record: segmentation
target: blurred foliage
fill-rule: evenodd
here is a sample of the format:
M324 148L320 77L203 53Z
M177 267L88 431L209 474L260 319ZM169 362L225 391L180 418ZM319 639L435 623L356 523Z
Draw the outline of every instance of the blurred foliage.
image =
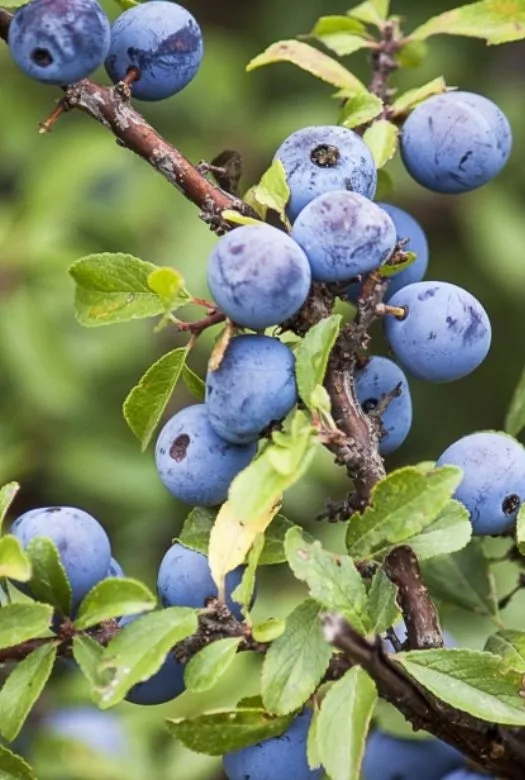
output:
M159 355L182 342L168 329L154 335L150 324L141 322L95 330L83 330L73 318L73 285L65 269L82 254L119 250L181 271L194 295L206 295L205 268L207 253L215 240L189 203L141 161L120 148L102 128L80 114L63 116L50 135L38 136L37 127L52 108L59 93L30 81L15 69L6 46L0 48L0 449L0 483L17 478L24 486L15 503L15 514L31 507L56 503L80 506L97 516L110 532L114 554L127 572L154 587L158 563L188 511L167 493L156 476L151 449L144 454L123 420L120 406L130 388ZM405 90L443 73L448 84L481 92L495 100L508 115L516 135L512 159L500 179L487 187L459 198L434 195L413 184L397 160L391 167L396 184L395 201L415 214L428 233L431 251L429 276L461 284L481 299L491 316L494 334L493 349L482 367L466 380L441 386L412 382L416 423L406 445L391 460L390 467L436 458L452 440L477 429L502 427L507 406L525 361L520 334L525 294L525 187L521 174L525 160L525 133L521 122L525 44L488 48L476 41L435 38L421 67L400 73L395 82ZM192 160L211 159L225 148L239 149L245 160L244 189L267 168L276 146L301 125L337 122L339 108L328 87L285 64L247 75L244 65L272 41L309 31L320 14L345 12L347 0L289 0L285 12L279 0L219 3L192 0L186 4L203 24L207 54L198 77L183 94L162 103L139 106L149 120ZM259 660L244 653L212 694L188 695L153 712L126 704L118 708L127 718L140 754L148 743L158 779L184 775L185 780L220 777L217 760L194 755L169 740L161 718L235 702L243 695L256 692ZM294 522L312 524L326 497L344 494L345 480L326 454L320 454L314 469L287 497L285 511ZM286 615L297 600L299 586L282 566L261 571L255 618ZM444 621L461 643L482 647L491 621L449 609ZM398 0L392 10L410 19L407 29L454 5L450 0ZM65 665L56 671L56 684L40 705L46 707L82 696L82 688ZM525 597L522 592L504 613L506 627L518 627ZM516 572L509 563L495 569L502 593L512 588ZM206 335L190 361L203 374L212 336ZM315 528L335 548L342 546L343 527ZM352 58L357 76L367 80L366 64L359 53ZM193 401L181 386L170 411ZM134 777L147 776L137 758ZM107 10L114 18L119 8L107 1ZM497 555L502 543L490 542Z

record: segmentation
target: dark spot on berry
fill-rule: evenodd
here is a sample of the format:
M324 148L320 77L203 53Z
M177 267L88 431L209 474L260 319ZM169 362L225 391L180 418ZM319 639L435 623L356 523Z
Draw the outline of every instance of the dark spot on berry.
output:
M54 507L50 507L45 510L46 512L50 514L59 512L61 511L61 507L56 506Z
M457 324L457 319L450 316L447 316L446 318L446 322L449 327L453 329Z
M171 446L170 451L170 456L177 462L181 462L186 457L187 449L190 443L190 437L186 434L180 434L174 441Z
M378 403L378 400L374 398L370 398L365 400L362 404L363 412L368 413L377 407Z
M428 299L434 296L438 290L438 287L432 287L434 288L429 288L427 289L423 292L418 294L418 300L423 301Z
M42 48L35 48L31 53L30 57L35 64L40 67L45 68L49 67L54 62L53 57L48 49Z
M520 497L516 494L512 494L505 497L502 503L502 508L505 515L511 515L515 513L519 509L521 502Z
M235 244L230 247L230 253L235 256L240 254L244 249L244 244Z
M311 150L310 158L313 163L319 167L326 168L335 167L338 163L340 159L340 152L338 148L332 145L322 144Z

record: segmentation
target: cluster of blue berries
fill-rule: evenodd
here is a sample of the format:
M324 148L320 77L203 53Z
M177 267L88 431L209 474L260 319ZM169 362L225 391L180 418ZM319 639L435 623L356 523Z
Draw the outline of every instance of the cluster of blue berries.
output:
M32 0L16 12L10 26L8 40L13 57L20 68L29 76L45 83L67 85L85 78L104 63L110 77L114 83L120 82L134 69L131 89L134 97L144 100L162 100L179 92L190 83L198 71L203 55L203 42L201 29L192 15L184 7L166 0L155 0L134 6L120 15L112 26L97 0Z

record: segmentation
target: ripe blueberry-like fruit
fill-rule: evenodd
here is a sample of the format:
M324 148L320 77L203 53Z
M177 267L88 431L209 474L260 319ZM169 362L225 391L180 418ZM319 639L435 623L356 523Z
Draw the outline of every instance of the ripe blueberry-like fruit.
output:
M159 670L149 678L133 686L128 692L125 698L129 703L145 706L159 705L171 701L185 691L184 678L184 665L175 659L173 653L169 652ZM122 617L118 623L122 628L138 619L142 615L136 614Z
M384 326L387 339L395 355L405 369L417 378L432 382L447 382L466 376L479 366L489 351L491 340L491 327L487 314L478 300L464 289L449 283L428 281L409 285L396 293L389 301L389 305L405 308L405 317L401 319L391 315L384 317Z
M110 565L111 555L109 539L104 529L91 515L79 509L68 507L49 507L27 511L15 521L10 532L16 536L24 548L33 538L46 537L52 540L56 546L71 585L72 593L72 608L76 607L93 586L106 577Z
M310 288L311 274L307 257L295 241L282 231L264 224L243 226L225 235L217 243L208 261L208 283L214 299L227 316L241 326L253 329L260 329L280 324L296 313L306 300Z
M453 465L460 467L463 471L463 477L454 497L466 506L470 514L474 533L480 535L491 535L503 533L514 526L521 503L525 498L525 450L521 444L506 434L493 432L480 432L463 437L446 449L437 461L436 466Z
M139 68L140 76L132 85L132 95L139 99L152 101L164 99L178 93L190 83L198 71L203 55L203 39L201 29L192 15L183 7L167 0L151 0L131 8L120 15L111 27L111 44L105 64L107 71L114 84L123 79L131 67Z
M155 454L158 473L163 483L173 495L185 503L200 506L212 506L220 504L226 499L229 487L235 476L248 465L255 455L257 447L256 443L245 445L235 445L227 442L218 436L210 424L205 404L197 404L185 408L176 413L166 424L158 437Z
M290 220L294 221L302 209L311 201L317 197L333 190L347 190L356 192L370 199L374 197L377 184L377 175L375 163L371 152L360 136L351 130L336 126L315 126L305 128L295 132L286 139L276 153L274 157L282 162L291 194L287 209Z
M390 454L398 448L405 440L410 430L412 422L412 404L409 386L403 371L392 361L386 358L373 355L363 367L358 369L355 376L355 389L357 397L365 412L369 412L376 408L383 396L392 392L399 384L401 388L400 395L392 399L381 418L384 434L380 442L379 450L382 455Z
M165 607L174 606L183 606L197 608L202 608L209 597L217 598L218 592L212 577L207 557L199 552L190 549L179 543L175 543L166 553L160 565L157 583L157 589L161 602ZM240 566L226 576L226 604L235 616L242 620L241 606L231 600L231 594L240 583L245 567Z
M389 215L370 200L356 193L340 190L320 195L303 209L293 224L292 237L302 248L308 257L314 281L335 282L348 280L355 276L377 269L393 252L396 242L396 228Z
M110 42L110 23L97 0L33 0L17 10L10 24L8 35L8 43L15 62L28 76L46 83L64 85L76 82L86 77L103 63L108 51Z
M291 350L279 340L261 335L243 335L231 340L218 371L208 371L206 382L206 406L210 422L217 434L227 441L238 444L256 441L263 430L273 421L283 419L297 402L297 391L294 372L294 356Z
M428 99L417 106L405 122L401 136L401 153L404 164L411 176L422 185L433 191L452 194L468 191L484 185L499 173L507 161L511 151L512 141L511 129L505 116L495 104L483 96L467 92L451 91Z
M427 270L429 256L428 243L425 233L418 222L409 213L394 205L383 202L376 204L389 215L394 223L396 229L397 241L408 240L403 249L408 252L416 253L416 260L404 270L389 278L384 298L386 302L400 289L408 285L422 280ZM356 302L362 289L362 283L355 283L349 286L348 297L352 304Z
M121 565L112 557L110 563L106 576L109 577L115 577L120 578L125 577L124 571Z
M319 780L323 775L323 769L311 770L308 765L306 749L308 729L312 718L311 710L306 710L297 717L287 731L281 735L225 755L223 759L224 770L228 780L272 780L288 778L295 780Z
M446 775L442 780L497 780L493 775L489 776L485 774L481 774L475 771L468 769L458 769L451 773Z
M463 766L465 762L461 754L453 748L441 741L433 738L427 739L405 739L394 737L376 730L372 733L367 742L362 768L362 780L424 780L442 780L443 776L454 769Z
M87 747L96 752L115 758L122 757L129 753L130 747L130 741L119 718L111 713L87 706L71 706L46 714L41 724L43 730L54 735L84 743Z

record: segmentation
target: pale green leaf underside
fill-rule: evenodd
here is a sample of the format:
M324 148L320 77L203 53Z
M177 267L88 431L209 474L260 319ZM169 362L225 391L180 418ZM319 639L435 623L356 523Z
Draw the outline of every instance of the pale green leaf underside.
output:
M121 578L106 578L93 587L81 603L75 622L75 627L80 631L93 626L104 620L151 610L156 606L157 600L153 593L142 583L133 579L119 577Z
M18 735L28 715L44 688L51 674L58 649L51 642L38 648L15 666L0 691L0 734L9 741L13 741Z
M241 637L228 637L213 642L206 646L190 659L185 668L184 678L187 689L195 693L203 692L212 688L229 667L235 658Z

